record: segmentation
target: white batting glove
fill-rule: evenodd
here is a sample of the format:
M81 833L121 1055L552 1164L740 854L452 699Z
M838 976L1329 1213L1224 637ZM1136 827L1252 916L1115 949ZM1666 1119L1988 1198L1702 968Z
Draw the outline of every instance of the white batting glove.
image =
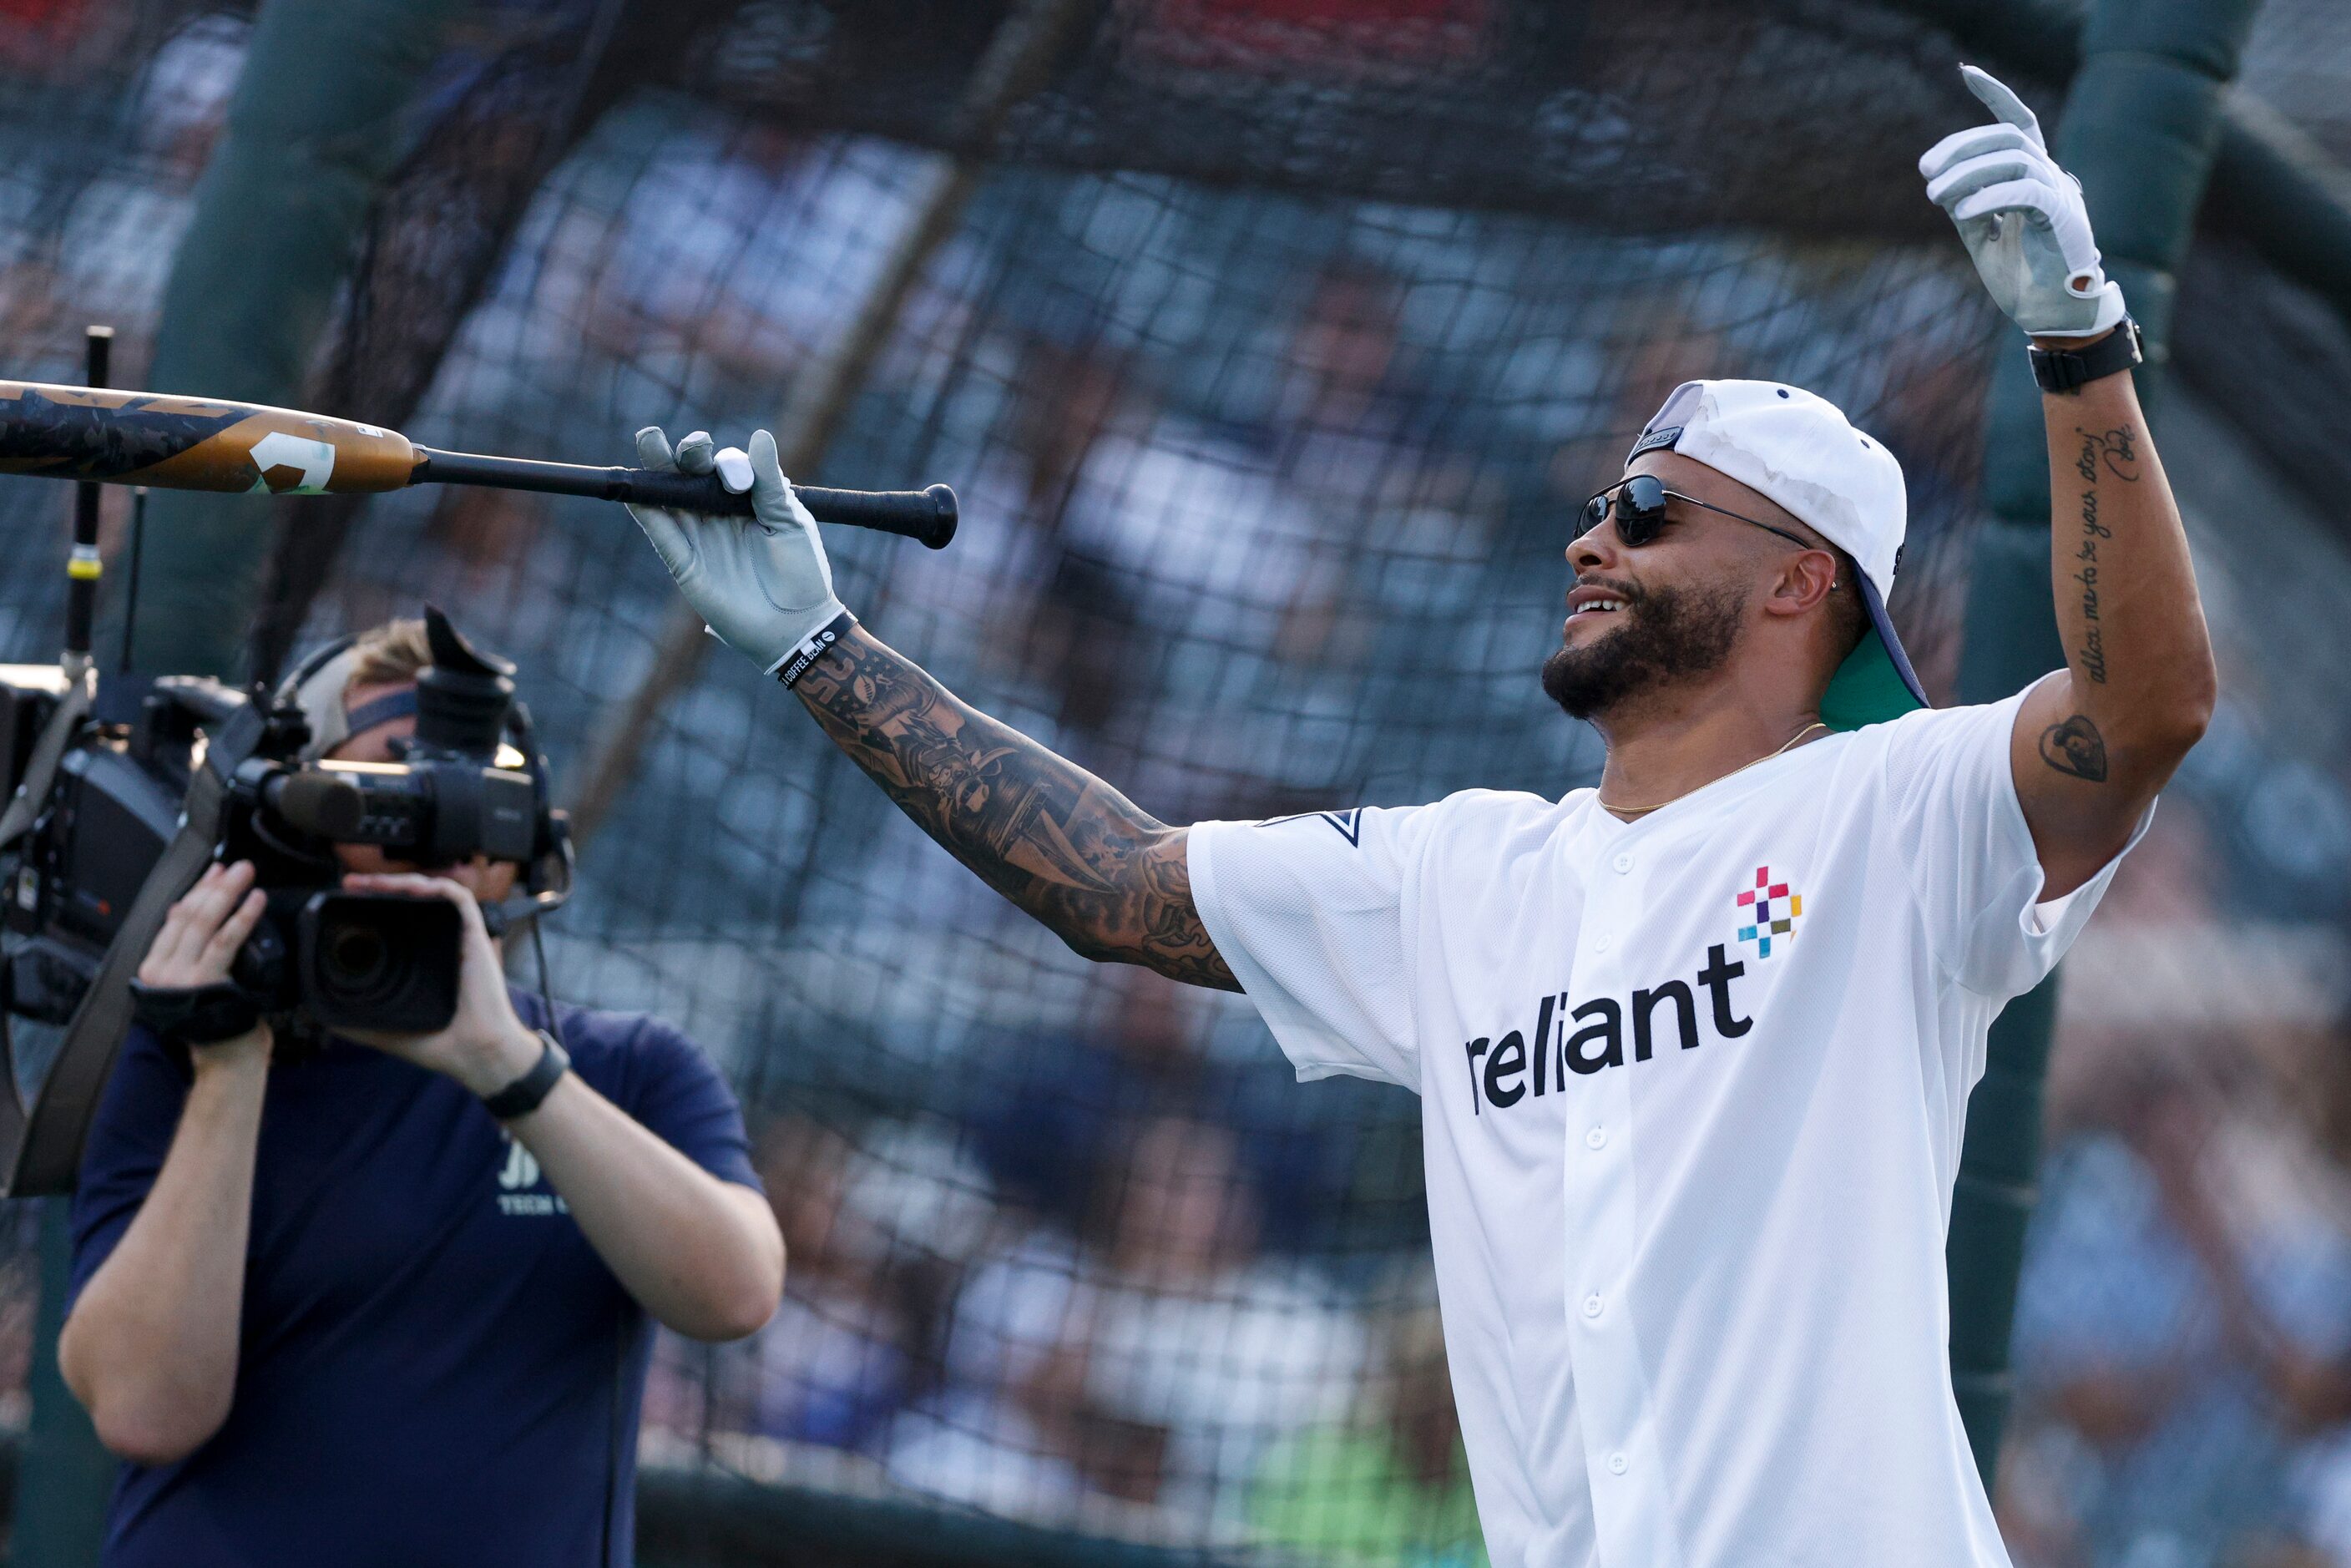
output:
M1928 197L1951 216L1991 295L2012 321L2030 335L2053 338L2094 337L2120 322L2126 311L2119 286L2105 278L2079 184L2051 160L2035 116L2008 87L1975 67L1960 67L1967 87L1993 112L1998 123L1953 133L1937 143L1918 162Z
M775 441L766 429L753 432L747 453L735 447L714 453L711 436L697 430L680 440L674 453L659 427L645 427L635 437L641 466L697 474L717 473L729 492L751 494L755 516L748 519L632 506L628 508L711 633L773 674L802 643L842 613L817 525L781 473Z

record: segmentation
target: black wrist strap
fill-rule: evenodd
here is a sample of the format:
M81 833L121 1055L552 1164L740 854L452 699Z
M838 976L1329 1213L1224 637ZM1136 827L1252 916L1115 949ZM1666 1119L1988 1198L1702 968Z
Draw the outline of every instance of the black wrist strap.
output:
M798 644L776 670L776 679L789 691L822 655L836 644L857 622L852 614L844 609L839 615Z
M537 1062L524 1075L494 1094L485 1097L483 1103L496 1119L508 1122L536 1110L569 1069L569 1055L552 1035L543 1029L535 1031L542 1042L543 1050Z
M2145 361L2139 325L2126 315L2112 333L2082 350L2045 350L2036 345L2029 346L2029 357L2036 381L2044 392L2070 394L2089 382L2127 371Z
M134 978L129 983L132 1020L169 1041L196 1048L235 1039L252 1031L262 1019L262 1007L257 998L232 982L221 981L196 988L151 987Z

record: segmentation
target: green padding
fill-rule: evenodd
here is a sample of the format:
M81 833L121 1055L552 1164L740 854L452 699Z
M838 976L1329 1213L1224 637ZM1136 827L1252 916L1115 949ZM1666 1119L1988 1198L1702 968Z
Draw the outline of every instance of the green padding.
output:
M1881 639L1874 628L1855 647L1837 671L1825 692L1820 706L1820 717L1832 730L1845 731L1891 720L1924 706L1911 692L1896 669Z
M224 131L200 179L164 290L147 390L290 407L308 407L308 374L378 201L428 120L416 108L462 0L273 0L259 5ZM137 649L141 668L154 673L237 676L277 529L295 502L157 489L147 515ZM120 646L122 598L102 594L100 648Z

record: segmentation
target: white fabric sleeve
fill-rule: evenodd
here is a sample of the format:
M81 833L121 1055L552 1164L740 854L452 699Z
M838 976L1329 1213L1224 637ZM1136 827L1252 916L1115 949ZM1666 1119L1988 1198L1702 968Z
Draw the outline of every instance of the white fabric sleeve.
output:
M2044 878L2017 792L2011 753L2013 728L2029 689L2000 703L1912 713L1884 727L1883 781L1891 843L1911 883L1934 951L1947 970L1970 990L2002 1000L2028 990L2048 974L2073 943L2103 896L2123 858L2143 837L2154 813L2151 803L2122 850L2081 887L2059 898L2039 903Z
M1420 1082L1404 906L1411 863L1424 838L1430 807L1323 812L1261 822L1197 822L1188 831L1188 863L1194 901L1208 935L1303 1081L1343 1073L1417 1088Z

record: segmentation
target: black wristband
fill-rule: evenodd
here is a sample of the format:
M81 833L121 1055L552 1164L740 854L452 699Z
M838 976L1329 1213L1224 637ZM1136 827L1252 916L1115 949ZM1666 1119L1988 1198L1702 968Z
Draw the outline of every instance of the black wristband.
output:
M151 987L134 978L129 984L133 1021L149 1029L167 1041L193 1047L219 1043L251 1032L262 1019L263 1010L259 1000L237 985L225 980L194 988Z
M543 1029L535 1031L542 1041L543 1051L534 1066L521 1077L492 1095L484 1097L483 1103L494 1117L502 1122L513 1120L536 1110L569 1069L569 1056L554 1037Z
M2126 316L2110 334L2082 350L2045 350L2034 344L2029 348L2029 357L2036 381L2044 392L2070 394L2089 382L2127 371L2144 361L2140 328L2134 319Z
M794 647L776 670L776 679L788 690L793 687L813 664L857 623L853 615L844 609L839 615Z

